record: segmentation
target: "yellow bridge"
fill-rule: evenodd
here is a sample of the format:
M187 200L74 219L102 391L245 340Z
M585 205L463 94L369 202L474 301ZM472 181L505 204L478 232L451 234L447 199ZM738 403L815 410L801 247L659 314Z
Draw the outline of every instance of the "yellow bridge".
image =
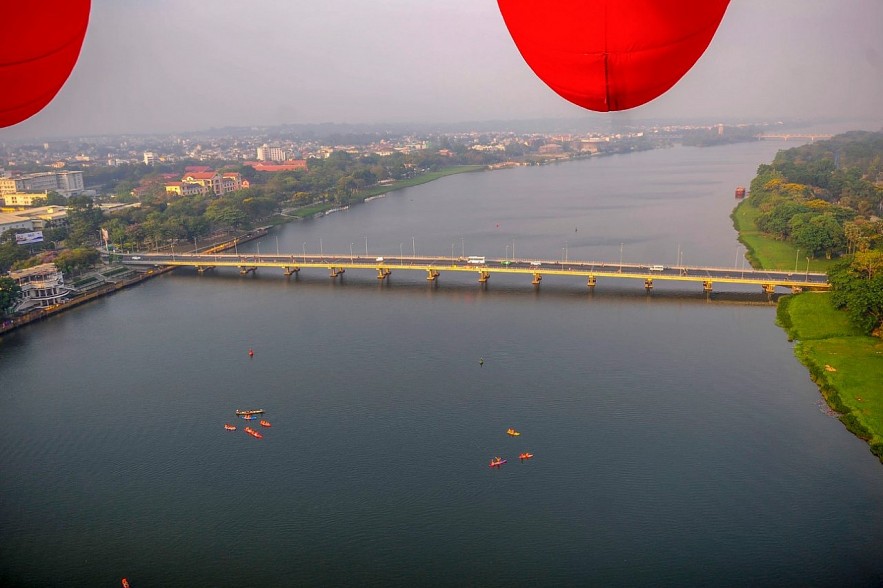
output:
M489 259L482 257L456 257L396 256L365 257L352 255L312 254L196 254L135 253L124 255L121 261L128 265L186 267L194 267L200 272L221 267L237 268L241 274L255 272L260 268L278 268L289 276L306 268L327 270L331 278L337 278L349 270L364 270L376 272L377 278L382 280L389 277L393 271L413 271L424 272L427 280L435 280L444 272L466 272L476 274L480 283L487 283L492 274L523 274L531 277L533 285L539 285L544 276L573 276L586 278L588 287L595 288L598 278L641 280L645 288L651 290L656 281L694 282L701 285L705 291L711 292L714 284L739 284L760 286L764 292L773 293L778 288L786 288L795 293L805 290L830 290L826 274L712 267L647 265L565 260Z

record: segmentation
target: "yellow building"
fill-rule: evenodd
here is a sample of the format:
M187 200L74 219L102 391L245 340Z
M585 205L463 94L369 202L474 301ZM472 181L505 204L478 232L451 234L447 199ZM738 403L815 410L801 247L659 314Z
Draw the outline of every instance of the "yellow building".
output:
M16 192L2 195L0 197L3 201L4 206L13 207L28 207L33 206L41 200L45 201L48 197L48 192L36 193L28 193Z

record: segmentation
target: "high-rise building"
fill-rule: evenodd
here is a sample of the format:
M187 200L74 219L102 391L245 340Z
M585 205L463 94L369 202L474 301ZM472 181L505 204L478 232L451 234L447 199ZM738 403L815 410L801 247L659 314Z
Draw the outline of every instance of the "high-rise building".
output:
M260 161L273 161L278 162L285 161L285 151L280 147L275 146L270 148L267 144L257 148L257 159Z
M149 151L145 151L143 155L145 165L154 165L156 162L156 153Z

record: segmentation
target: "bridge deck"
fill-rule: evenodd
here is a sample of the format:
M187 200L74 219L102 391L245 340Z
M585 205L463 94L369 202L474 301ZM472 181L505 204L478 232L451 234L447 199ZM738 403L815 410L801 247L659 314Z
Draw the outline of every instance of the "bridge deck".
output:
M486 259L481 263L463 258L412 256L378 257L366 257L331 254L282 255L204 254L172 254L140 253L123 256L122 262L129 265L194 267L201 270L213 267L234 267L243 272L254 271L258 268L278 268L290 273L305 268L327 269L333 277L340 274L342 270L375 270L382 279L393 271L421 271L426 273L429 279L434 279L442 272L470 272L478 275L480 281L486 281L491 274L525 274L533 277L533 283L539 283L543 276L574 276L587 278L589 287L599 278L628 279L642 280L648 289L657 281L696 282L709 291L714 283L758 285L768 292L773 292L776 287L790 288L793 292L806 289L825 290L830 288L825 274L805 272L795 273L779 271L693 266L668 266L610 263L594 261L562 260Z

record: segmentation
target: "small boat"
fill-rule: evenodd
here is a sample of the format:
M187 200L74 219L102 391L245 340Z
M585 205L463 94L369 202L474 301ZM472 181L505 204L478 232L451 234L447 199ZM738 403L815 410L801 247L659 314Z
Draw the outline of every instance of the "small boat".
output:
M241 410L237 409L235 412L236 416L252 415L262 414L266 411L262 409L245 410Z
M522 434L512 428L510 428L507 430L507 434L511 436L519 436Z
M244 431L248 434L258 439L264 438L263 437L263 435L259 432L255 430L250 427L245 427Z
M257 420L257 416L255 415L240 415L240 418L244 420Z
M130 586L126 578L122 578L121 582L122 588L130 588Z
M499 467L502 465L507 463L507 460L499 457L494 457L490 462L489 466L492 467Z
M262 427L268 427L268 428L272 426L270 422L266 420L260 420L259 423Z
M231 424L228 423L224 425L224 428L229 431L234 431L238 428L237 427Z
M531 459L534 455L532 453L528 453L524 452L526 453L522 453L519 455L519 459L523 460L527 459Z

